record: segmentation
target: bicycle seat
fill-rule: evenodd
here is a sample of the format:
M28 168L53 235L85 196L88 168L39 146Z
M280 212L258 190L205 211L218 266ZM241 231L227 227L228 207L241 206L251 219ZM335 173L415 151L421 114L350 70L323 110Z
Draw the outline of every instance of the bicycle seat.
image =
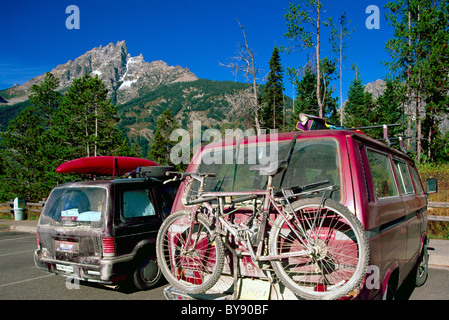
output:
M258 172L262 175L267 175L269 176L274 175L278 173L287 168L287 161L283 160L282 161L272 162L267 164L257 165L250 167L249 170L256 171L260 171Z

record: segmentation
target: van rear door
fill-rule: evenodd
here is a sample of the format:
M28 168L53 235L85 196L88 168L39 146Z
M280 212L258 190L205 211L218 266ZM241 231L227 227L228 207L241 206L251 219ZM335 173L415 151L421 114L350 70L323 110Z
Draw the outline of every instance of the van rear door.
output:
M107 206L107 202L108 192L106 188L96 186L92 187L77 185L71 185L54 189L48 199L40 218L38 230L40 244L45 258L62 262L92 264L98 264L102 254L102 236L104 225L104 217ZM64 267L56 265L56 270L63 271Z

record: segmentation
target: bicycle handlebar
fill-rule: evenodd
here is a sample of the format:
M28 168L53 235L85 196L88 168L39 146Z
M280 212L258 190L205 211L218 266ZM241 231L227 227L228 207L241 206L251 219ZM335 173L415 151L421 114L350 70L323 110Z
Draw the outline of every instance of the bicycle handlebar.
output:
M327 187L316 189L313 188L315 188L329 183L328 179L325 181L317 182L315 183L303 186L289 187L282 188L281 191L276 193L277 198L278 197L282 197L281 196L289 198L295 197L299 195L307 195L329 190L335 190L339 189L339 186L333 185Z
M217 175L214 173L191 173L183 172L167 171L165 176L172 176L175 178L168 180L167 180L163 183L166 183L174 181L181 181L185 179L187 177L191 177L201 182L202 180L203 182L206 177L214 177Z

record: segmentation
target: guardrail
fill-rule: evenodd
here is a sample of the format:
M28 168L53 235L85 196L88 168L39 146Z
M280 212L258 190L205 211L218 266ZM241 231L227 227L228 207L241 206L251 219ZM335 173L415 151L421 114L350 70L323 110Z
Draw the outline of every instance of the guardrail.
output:
M45 199L36 203L26 203L26 212L29 214L34 214L39 216L42 211L43 207L45 204ZM13 202L11 201L6 203L0 203L0 213L5 213L14 214L13 206ZM432 209L443 208L449 209L449 202L428 202L428 208ZM449 222L449 216L428 215L428 220L431 221Z
M29 216L30 214L39 216L41 213L46 201L44 200L43 200L36 203L28 202L26 203L26 207L25 211ZM14 212L13 206L14 202L10 201L5 203L0 203L0 213L12 214L13 216Z
M445 208L449 208L449 203L447 202L429 202L428 204L428 208L430 209ZM449 216L430 215L428 215L428 220L431 221L449 222Z

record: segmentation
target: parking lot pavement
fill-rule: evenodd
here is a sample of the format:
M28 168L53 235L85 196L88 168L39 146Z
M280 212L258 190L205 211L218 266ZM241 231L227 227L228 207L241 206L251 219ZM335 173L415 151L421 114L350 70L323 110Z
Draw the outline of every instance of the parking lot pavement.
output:
M435 268L449 268L449 240L443 240L431 239L429 246L429 266ZM38 220L14 220L0 219L0 230L12 230L22 232L35 233L38 222Z
M429 245L429 267L447 268L449 269L449 240L443 240L431 239Z
M38 220L16 220L0 219L0 232L3 228L3 230L16 230L14 231L22 232L35 233L38 222Z

